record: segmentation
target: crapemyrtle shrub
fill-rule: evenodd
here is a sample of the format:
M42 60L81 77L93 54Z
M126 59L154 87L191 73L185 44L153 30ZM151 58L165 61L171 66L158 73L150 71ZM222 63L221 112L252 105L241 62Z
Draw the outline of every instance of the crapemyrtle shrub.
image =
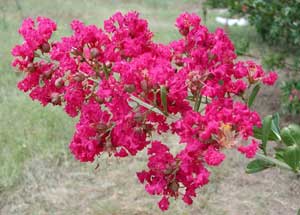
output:
M300 2L296 0L264 0L266 1L258 0L243 0L239 1L235 0L230 0L226 3L231 13L236 14L247 15L248 18L251 24L255 26L257 31L266 42L273 45L280 45L292 47L295 45L300 46Z
M106 153L111 156L120 157L134 156L142 150L147 149L147 168L137 172L138 181L145 185L145 189L149 194L162 196L158 204L161 210L168 210L170 198L180 198L188 205L193 204L193 198L197 196L197 189L209 183L210 168L220 165L226 157L223 151L228 148L237 151L252 159L261 143L253 138L253 126L261 127L260 115L250 107L257 93L257 87L262 84L273 85L278 75L274 72L266 73L261 66L252 61L238 61L233 44L222 29L211 32L201 23L201 19L195 14L183 13L176 20L176 27L182 37L168 44L153 42L153 33L149 30L147 21L140 18L138 12L129 12L125 14L118 12L104 22L104 29L93 25L86 25L78 20L72 21L71 26L73 33L56 41L51 38L57 26L53 20L43 17L25 19L19 31L24 39L23 43L15 46L12 50L13 59L12 66L25 75L18 84L18 88L29 95L31 99L39 101L43 106L50 105L61 106L69 117L79 117L75 132L70 143L70 150L76 159L82 162L93 162L96 157ZM156 139L157 135L166 134L178 135L179 143L164 143ZM177 152L171 152L172 144L180 144L182 149Z

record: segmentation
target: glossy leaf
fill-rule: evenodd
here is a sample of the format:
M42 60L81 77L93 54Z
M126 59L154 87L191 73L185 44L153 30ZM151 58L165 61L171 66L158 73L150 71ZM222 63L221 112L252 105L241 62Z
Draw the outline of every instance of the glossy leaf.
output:
M272 134L274 134L277 138L277 140L281 140L280 130L279 125L280 118L278 113L275 113L272 117L272 121L271 130Z
M298 144L296 145L300 146L300 126L295 124L292 124L288 126L283 128L281 132L281 136L283 141L287 146L291 146L295 144Z
M263 119L262 132L262 142L261 147L264 152L265 155L266 153L266 149L268 138L269 140L269 136L271 129L272 121L272 117L273 116L269 115L267 116Z
M252 161L247 165L246 172L246 173L250 174L262 171L272 166L273 165L268 162L261 159L257 159Z
M251 107L260 89L260 85L258 83L253 89L249 97L248 102L248 106Z
M284 162L284 160L279 160L279 159L268 156L258 153L256 155L257 158L265 161L266 162L267 162L272 165L276 165L278 167L292 171L292 169L289 165Z
M257 139L262 140L262 135L263 137L262 132L262 128L254 127L253 130L253 134L254 132L253 136ZM268 140L271 141L275 141L279 140L278 137L274 134L275 133L271 131L269 134Z
M283 156L285 149L283 148L274 148L276 152L275 155L275 157L276 159L284 162Z
M285 150L283 154L283 159L287 165L288 164L293 170L293 171L298 172L300 169L300 148L296 145L291 145L293 146L288 146Z

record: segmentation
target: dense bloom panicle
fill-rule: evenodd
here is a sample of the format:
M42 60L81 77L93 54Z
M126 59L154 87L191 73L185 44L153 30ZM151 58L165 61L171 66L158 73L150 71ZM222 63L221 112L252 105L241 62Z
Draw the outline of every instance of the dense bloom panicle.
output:
M154 42L146 20L140 18L137 12L124 13L118 12L105 21L103 29L75 20L71 22L72 35L53 42L51 37L56 28L56 23L47 18L39 17L35 20L29 18L24 20L19 32L25 41L11 50L15 60L11 64L26 75L18 84L18 88L24 92L28 92L30 97L45 106L49 104L61 106L70 117L80 116L69 149L80 162L93 162L97 156L107 152L110 156L121 157L134 156L139 152L146 148L148 158L147 169L137 172L137 176L149 194L162 196L157 206L162 210L168 210L170 198L180 198L189 206L197 195L197 189L209 183L210 172L207 166L219 166L225 158L224 149L236 149L248 158L254 157L258 148L258 142L252 139L254 126L261 127L260 115L248 107L248 90L258 83L273 85L278 77L274 72L266 73L261 66L251 61L243 62L237 61L234 46L226 34L221 28L212 33L201 23L201 19L195 14L183 13L176 20L176 26L182 37L165 45ZM180 148L175 154L169 143L162 143L154 138L164 133L168 135L178 135ZM241 143L253 140L251 144L244 146Z

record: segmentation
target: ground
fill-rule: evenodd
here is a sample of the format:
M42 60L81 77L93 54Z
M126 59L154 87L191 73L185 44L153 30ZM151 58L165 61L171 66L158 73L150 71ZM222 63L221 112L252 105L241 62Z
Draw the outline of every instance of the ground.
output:
M105 19L118 10L124 11L133 10L139 11L143 17L148 19L150 27L154 32L156 41L167 42L177 37L175 29L173 25L177 15L183 11L195 12L202 16L201 3L195 0L190 1L152 0L141 1L133 0L122 1L112 0L88 0L63 1L55 0L39 1L35 0L19 1L0 0L0 67L1 71L0 90L0 214L89 214L93 215L120 214L161 214L156 204L159 199L147 194L135 176L135 172L144 168L146 161L144 154L134 157L120 160L104 157L98 160L99 168L95 170L96 164L81 164L73 159L68 150L68 144L73 132L75 120L70 120L60 109L51 107L43 108L38 103L30 101L28 97L22 93L18 92L15 85L21 76L14 73L10 65L11 57L9 53L14 44L21 41L17 31L23 17L41 15L48 16L56 20L60 28L56 36L70 33L68 25L72 19L77 18L83 20L89 24L101 24ZM248 160L237 153L231 152L226 152L227 160L219 167L213 170L211 181L209 185L199 190L199 195L192 206L186 206L180 200L171 202L170 210L163 214L202 214L209 215L226 214L230 215L243 214L251 214L294 215L300 206L300 178L283 170L272 169L253 175L247 175L244 170ZM263 88L254 106L263 116L280 110L279 84L273 88ZM258 61L260 51L266 48L257 37L254 30L250 27L244 28L233 27L227 30L234 43L245 37L251 41L251 53L258 57L253 60ZM217 10L210 10L206 22L211 31L218 27L213 18L221 12ZM165 141L171 144L175 141L173 137L164 136ZM284 72L279 74L282 81L285 77ZM283 117L284 123L292 118ZM296 117L293 121L300 121Z

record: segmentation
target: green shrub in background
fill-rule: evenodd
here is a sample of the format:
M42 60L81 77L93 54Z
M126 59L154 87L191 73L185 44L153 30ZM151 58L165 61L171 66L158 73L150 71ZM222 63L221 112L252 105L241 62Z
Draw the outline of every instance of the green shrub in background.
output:
M225 1L217 0L208 0L204 3L206 7L207 6L214 8L228 8L232 15L241 15L243 16L247 15L250 23L255 26L258 32L266 42L277 45L279 43L285 46L290 45L288 46L300 45L300 0L223 0Z
M295 115L300 113L300 81L294 80L288 80L290 81L283 82L281 88L282 94L282 98L283 110L286 112L288 112Z
M205 6L207 6L213 8L227 8L231 0L208 0L204 2Z

